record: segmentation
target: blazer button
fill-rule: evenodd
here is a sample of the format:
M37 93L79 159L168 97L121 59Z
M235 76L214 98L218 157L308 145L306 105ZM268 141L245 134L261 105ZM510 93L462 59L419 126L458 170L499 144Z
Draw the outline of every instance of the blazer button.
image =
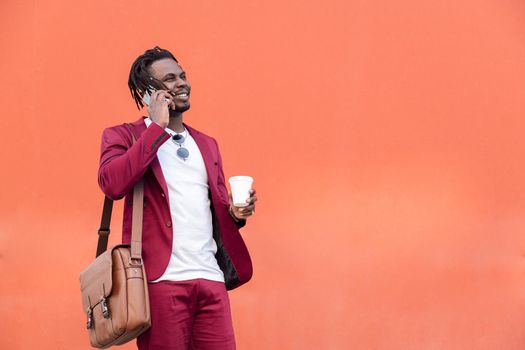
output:
M165 198L165 195L162 191L161 196L161 197Z
M171 221L167 221L166 223L167 227L171 227L172 225Z

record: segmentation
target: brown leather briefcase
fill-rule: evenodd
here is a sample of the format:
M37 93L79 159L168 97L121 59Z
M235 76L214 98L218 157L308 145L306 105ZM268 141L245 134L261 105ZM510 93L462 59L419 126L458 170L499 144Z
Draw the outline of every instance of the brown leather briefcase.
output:
M147 281L141 255L143 200L143 182L142 180L134 187L132 234L131 245L118 245L106 251L108 241L110 220L113 201L106 196L99 234L97 257L80 275L80 283L82 298L82 303L87 319L86 327L89 333L91 345L97 348L107 348L113 345L123 344L135 338L148 329L151 324Z

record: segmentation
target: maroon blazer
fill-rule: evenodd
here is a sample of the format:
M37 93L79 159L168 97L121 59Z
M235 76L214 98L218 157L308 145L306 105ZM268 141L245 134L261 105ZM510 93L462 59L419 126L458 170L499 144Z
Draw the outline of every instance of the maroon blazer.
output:
M157 124L153 123L147 128L142 117L131 124L124 124L108 128L103 131L98 179L99 185L106 196L114 200L125 197L122 236L123 244L129 244L131 239L133 187L140 179L144 178L144 197L142 254L148 280L154 280L160 277L167 267L171 255L173 235L167 185L157 157L157 150L171 136ZM252 275L252 263L247 249L238 229L245 225L245 219L236 223L229 213L229 200L223 171L221 158L216 140L184 124L198 146L203 158L207 172L213 222L213 235L218 247L216 257L220 267L224 274L227 289L233 289L249 281ZM135 136L137 141L133 144L131 131Z

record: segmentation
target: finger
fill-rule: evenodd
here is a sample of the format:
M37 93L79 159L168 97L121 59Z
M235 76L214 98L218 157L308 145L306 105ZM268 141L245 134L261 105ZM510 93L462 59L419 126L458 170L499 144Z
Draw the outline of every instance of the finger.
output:
M249 193L250 193L251 196L255 195L256 191L255 189L250 189Z
M254 203L259 199L255 196L251 197L246 200L247 203L252 204Z
M151 94L151 101L156 101L159 94L162 90L154 90Z
M154 101L153 104L155 106L160 106L163 108L165 107L170 108L174 102L168 98L162 97L158 98L160 99Z
M163 90L158 90L156 91L155 91L151 98L155 101L159 103L166 102L165 100L168 99L170 104L172 100L172 97L167 91Z
M160 94L159 92L159 99L167 99L172 100L173 98L173 96L167 91L163 90L159 90Z
M250 216L254 214L255 212L255 208L251 208L251 210L244 211L240 212L238 216L242 218L245 218Z
M174 102L174 97L170 92L166 91L166 93L163 97L165 102L168 103L169 108L173 109L174 110L176 109L175 100Z
M254 205L250 205L250 206L243 207L240 211L241 213L245 213L253 211L254 207Z
M159 94L155 94L157 95L152 95L150 102L150 107L155 108L155 107L164 104L162 103L167 103L164 98L159 98Z

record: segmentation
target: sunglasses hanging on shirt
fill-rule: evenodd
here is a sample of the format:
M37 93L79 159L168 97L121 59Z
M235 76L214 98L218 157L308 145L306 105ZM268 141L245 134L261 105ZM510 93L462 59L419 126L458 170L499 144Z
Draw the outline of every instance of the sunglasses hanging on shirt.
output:
M183 146L184 140L185 142L186 137L183 133L179 134L179 133L174 134L172 137L173 142L179 146L179 147L176 152L177 156L185 161L189 157L189 153L188 149Z

